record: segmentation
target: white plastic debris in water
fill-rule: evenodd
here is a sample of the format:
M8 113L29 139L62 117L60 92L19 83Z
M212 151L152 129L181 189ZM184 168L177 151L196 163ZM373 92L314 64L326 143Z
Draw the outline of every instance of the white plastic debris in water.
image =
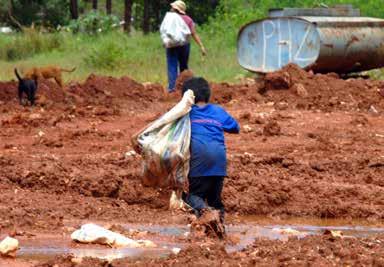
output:
M173 249L171 250L173 254L177 255L181 250L181 248L173 247L175 248L171 248Z
M148 240L134 240L126 237L120 234L113 232L102 227L94 224L84 224L80 229L73 232L71 236L72 240L83 243L96 243L106 245L113 247L132 247L136 248L141 247L157 247L152 241Z
M0 252L2 256L8 256L15 257L16 255L16 251L17 251L19 247L19 243L17 239L12 238L8 236L5 239L0 242Z
M281 233L279 234L295 235L301 235L304 233L291 228L273 228L272 230Z
M343 237L343 233L341 231L333 230L327 230L329 229L325 230L323 234L325 235L329 235L333 237L338 237L342 238Z
M107 262L111 262L118 259L126 258L127 254L123 252L119 249L112 249L105 251L106 250L94 249L81 249L79 250L73 250L72 253L74 257L71 261L76 265L73 266L77 266L76 264L80 265L82 262L84 258L95 258L107 261ZM81 266L85 266L84 264Z
M182 235L185 237L189 237L190 236L190 232L186 232ZM187 226L190 227L190 224Z

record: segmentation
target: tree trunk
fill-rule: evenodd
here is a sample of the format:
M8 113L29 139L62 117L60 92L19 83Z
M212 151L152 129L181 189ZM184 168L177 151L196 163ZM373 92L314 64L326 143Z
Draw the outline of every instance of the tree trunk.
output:
M112 0L106 0L106 13L109 15L113 14L112 13Z
M128 33L130 32L131 28L132 10L132 8L133 0L125 0L125 6L124 19L125 23L124 26L124 30Z
M75 20L78 19L78 0L70 0L70 8L71 18Z
M153 26L155 26L157 30L158 28L161 23L160 13L161 11L161 3L162 5L161 1L154 1L153 5L153 9L155 22L154 21L155 25Z
M149 4L150 4L149 0L144 0L143 15L143 24L142 28L144 33L145 34L149 33L150 29L150 23L149 19L150 19L149 15L149 11L150 7Z
M93 0L92 3L92 8L95 10L99 9L98 8L98 0Z
M13 15L13 11L14 5L13 0L9 0L9 5L8 14L11 24L13 24L13 26L18 28L19 30L23 32L24 30L23 26L21 25Z

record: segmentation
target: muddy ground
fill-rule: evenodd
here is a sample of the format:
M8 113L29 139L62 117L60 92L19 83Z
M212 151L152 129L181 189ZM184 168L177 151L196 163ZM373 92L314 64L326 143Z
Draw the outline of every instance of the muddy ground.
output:
M241 123L242 131L240 135L226 135L229 176L226 180L223 195L229 222L235 222L238 217L251 215L263 216L279 221L292 217L359 219L380 225L384 218L384 96L384 82L358 78L341 80L337 74L321 75L303 71L292 65L258 80L247 79L238 84L212 84L213 92L212 101L222 105ZM141 165L139 156L131 154L130 136L170 108L178 101L179 95L166 96L162 85L148 83L140 84L127 77L115 78L90 75L84 83L70 83L62 90L53 82L45 81L39 86L37 107L23 107L18 104L16 82L0 82L0 231L2 235L20 233L64 233L71 226L91 221L115 223L172 224L187 224L187 215L168 211L169 190L143 187L140 182ZM355 264L383 266L384 262L375 260L374 254L383 256L382 238L330 240L321 236L285 241L258 240L244 251L229 255L216 245L210 250L194 244L176 256L160 260L153 260L153 264L178 265L192 264L195 257L199 255L201 265L224 262L229 266L240 262L244 265L263 264L267 265L299 265L307 261L320 265ZM63 266L70 266L70 260L64 256L55 260ZM128 260L112 266L122 266L132 262ZM23 264L6 259L4 264ZM25 262L29 266L43 262Z

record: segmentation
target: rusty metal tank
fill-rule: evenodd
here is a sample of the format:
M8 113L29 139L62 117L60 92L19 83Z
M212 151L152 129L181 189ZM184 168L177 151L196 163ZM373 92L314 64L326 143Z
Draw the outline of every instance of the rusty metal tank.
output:
M289 8L285 9L275 9L271 10L268 18L251 22L241 29L238 36L237 53L239 64L244 68L250 71L260 73L266 73L278 70L289 63L294 63L305 69L311 69L316 72L327 72L348 73L384 67L384 19L361 17L358 9L352 9L351 5L334 8L300 9Z

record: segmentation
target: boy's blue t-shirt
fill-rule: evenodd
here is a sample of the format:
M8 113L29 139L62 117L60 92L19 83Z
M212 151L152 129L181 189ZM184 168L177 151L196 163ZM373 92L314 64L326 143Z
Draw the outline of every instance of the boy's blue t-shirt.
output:
M190 112L191 128L191 143L190 147L191 153L189 177L215 176L227 176L226 167L226 149L225 145L224 132L234 133L238 133L240 129L236 120L232 117L220 106L212 104L207 104L207 105L200 107L194 104Z

